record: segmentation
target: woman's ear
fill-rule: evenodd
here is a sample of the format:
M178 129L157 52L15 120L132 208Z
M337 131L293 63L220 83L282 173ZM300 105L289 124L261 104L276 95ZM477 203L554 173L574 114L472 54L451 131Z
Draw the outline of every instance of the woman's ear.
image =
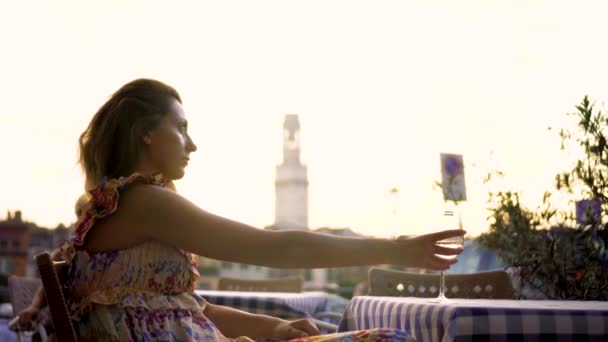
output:
M152 133L150 130L143 135L143 141L145 145L151 145L152 141Z
M158 133L158 127L149 127L142 129L142 133L143 133L141 137L143 144L147 146L151 145L156 138L155 137Z
M152 143L152 140L149 134L145 134L147 135L144 135L143 140L144 144L149 145Z

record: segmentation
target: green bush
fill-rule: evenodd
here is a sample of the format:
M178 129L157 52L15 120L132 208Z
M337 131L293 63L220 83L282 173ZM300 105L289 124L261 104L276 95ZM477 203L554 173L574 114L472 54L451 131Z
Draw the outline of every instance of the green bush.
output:
M556 210L550 206L551 192L546 192L541 206L534 211L525 208L520 204L518 192L500 192L490 195L490 214L491 221L488 233L482 234L479 239L480 243L495 250L507 264L517 267L522 285L517 294L518 298L527 298L529 293L540 292L544 297L554 299L608 300L608 231L605 220L607 210L608 180L608 152L604 133L608 125L608 119L600 110L596 112L586 96L573 114L578 119L577 130L573 132L560 130L563 150L574 140L576 147L581 148L585 158L575 161L572 170L560 173L556 176L556 190L567 194L570 199L571 208L575 201L571 198L599 199L601 204L600 217L591 217L585 222L578 224L573 210Z

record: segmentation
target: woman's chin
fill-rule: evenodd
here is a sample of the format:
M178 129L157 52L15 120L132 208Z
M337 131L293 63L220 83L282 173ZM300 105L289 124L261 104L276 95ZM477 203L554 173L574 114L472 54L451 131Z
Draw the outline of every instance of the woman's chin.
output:
M185 171L184 169L181 169L177 170L173 170L164 175L166 177L172 180L178 180L184 177L185 173Z

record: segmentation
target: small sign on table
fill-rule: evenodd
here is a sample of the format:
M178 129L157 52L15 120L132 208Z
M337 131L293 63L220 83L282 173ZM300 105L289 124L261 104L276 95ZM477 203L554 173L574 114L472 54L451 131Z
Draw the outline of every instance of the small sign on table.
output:
M442 188L445 201L451 201L458 202L466 200L466 192L464 172L463 156L458 154L453 154L441 153L440 156L441 161L442 183Z
M600 199L596 198L595 199L583 200L576 202L576 219L577 223L582 224L588 224L601 222L601 203Z

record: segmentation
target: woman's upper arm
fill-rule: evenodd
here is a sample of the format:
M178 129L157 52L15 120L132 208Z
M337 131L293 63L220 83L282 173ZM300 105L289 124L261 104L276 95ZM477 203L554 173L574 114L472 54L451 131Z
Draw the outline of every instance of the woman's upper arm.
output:
M145 238L164 242L206 257L230 261L256 263L258 257L262 257L258 253L276 245L277 234L240 223L206 212L194 204L178 194L168 190L154 186L143 185L135 187L121 195L121 210L130 229L135 229L137 234Z

